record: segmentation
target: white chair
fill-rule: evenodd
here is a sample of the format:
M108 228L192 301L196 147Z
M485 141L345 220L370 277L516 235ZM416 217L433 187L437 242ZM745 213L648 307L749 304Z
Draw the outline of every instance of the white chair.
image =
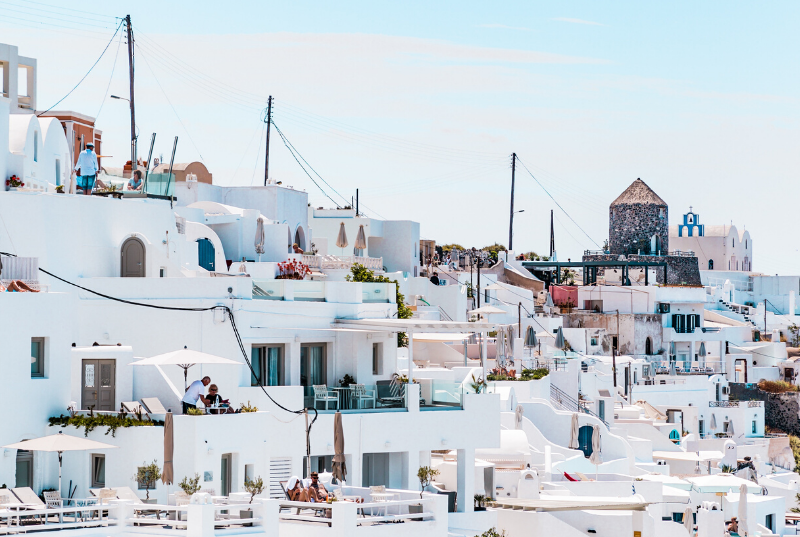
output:
M338 409L339 401L338 395L330 393L326 385L313 385L314 395L314 408L316 408L317 402L325 402L325 410L329 410L329 404L333 403L334 409Z
M351 394L351 398L356 402L356 408L365 408L366 403L372 402L372 408L376 408L376 394L374 390L367 390L364 384L350 384Z

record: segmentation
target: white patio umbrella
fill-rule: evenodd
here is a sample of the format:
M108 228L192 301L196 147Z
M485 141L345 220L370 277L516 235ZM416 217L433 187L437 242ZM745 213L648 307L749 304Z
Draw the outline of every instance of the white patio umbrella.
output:
M707 354L704 342L701 342L698 352L698 356L701 358L705 358Z
M188 369L192 366L198 364L239 365L244 365L240 362L198 351L190 350L185 347L183 349L139 360L129 365L138 366L150 365L154 366L169 365L177 365L184 369L185 388L188 388Z
M496 344L496 360L498 364L504 366L505 364L505 331L501 329L497 331Z
M341 222L339 231L336 242L336 246L343 249L349 245L346 233L345 226L344 222Z
M599 465L603 462L602 456L601 445L601 440L600 429L598 425L593 425L592 444L592 452L589 458L591 463L595 465L596 469L596 481L598 476L598 469Z
M64 434L61 430L56 434L3 446L4 448L21 450L45 452L54 452L58 453L59 468L59 491L61 494L62 486L62 455L64 451L81 451L117 448L116 446L79 437Z
M734 434L734 423L732 420L728 422L728 424L727 431L724 431L730 434L731 438L733 438Z
M568 447L571 449L579 449L579 439L578 441L579 431L578 414L573 412L571 420L570 437Z
M691 507L687 506L684 512L683 517L683 524L689 533L690 537L693 533L693 515Z
M522 427L522 419L524 414L524 410L522 406L518 404L515 410L515 429L521 429Z
M747 499L748 489L747 485L743 483L739 487L738 521L738 533L744 536L749 535L747 515Z
M475 309L469 311L469 314L485 315L500 314L505 314L506 311L496 307L488 305L484 305L479 308Z
M512 354L512 360L513 358L513 353L515 334L515 330L514 325L508 325L507 330L508 346L507 344L508 349Z
M712 431L717 429L716 415L714 414L712 414L709 426L709 430L713 430Z
M365 235L364 228L363 224L359 226L359 228L354 247L359 250L363 250L367 248L367 243Z
M264 224L264 218L260 216L257 220L257 225L255 237L255 251L259 256L265 253L264 245L265 241Z

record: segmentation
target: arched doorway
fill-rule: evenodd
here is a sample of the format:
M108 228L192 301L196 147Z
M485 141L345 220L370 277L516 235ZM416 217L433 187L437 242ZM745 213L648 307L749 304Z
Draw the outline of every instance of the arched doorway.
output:
M714 268L714 264L713 259L709 259L708 264L708 270L713 270Z
M206 238L197 239L198 249L198 263L200 267L210 272L215 271L215 249L212 242Z
M646 338L645 347L645 354L647 355L651 355L653 354L652 349L652 340L651 336Z
M593 427L589 425L585 425L579 428L579 433L578 437L579 445L579 449L583 451L586 458L590 457L593 451L592 447Z
M145 268L146 254L145 247L142 241L135 237L129 237L123 244L121 250L121 277L146 277Z
M674 429L670 431L669 435L669 439L674 443L679 443L681 439L681 436L677 429Z
M295 233L294 241L303 251L307 250L306 246L306 242L304 230L303 230L302 226L298 226L298 227Z

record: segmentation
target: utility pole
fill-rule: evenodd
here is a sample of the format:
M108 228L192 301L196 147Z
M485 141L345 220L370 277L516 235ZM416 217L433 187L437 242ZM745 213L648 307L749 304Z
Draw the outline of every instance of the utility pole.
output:
M553 223L553 211L551 208L550 229L550 251L549 255L551 260L555 251L554 232Z
M273 99L271 95L268 98L268 104L266 116L265 121L267 123L266 142L265 172L264 180L264 184L266 187L268 179L269 157L270 135L271 116L272 104Z
M129 69L129 99L131 122L131 176L133 176L133 171L137 169L137 158L135 113L134 96L134 60L133 33L131 19L129 13L125 18L127 38Z
M509 251L513 251L513 231L514 209L514 200L515 178L515 171L516 153L512 153L512 173L511 188L510 211L509 234L509 245L508 247Z
M359 190L357 187L356 192L356 196L355 200L356 200L355 206L356 210L356 215L358 218L359 214Z
M615 389L614 392L614 397L616 397L617 378L616 371L616 347L612 345L612 371L613 385Z
M765 326L764 331L764 335L765 337L761 340L765 340L766 335L767 331L767 299L764 299L764 304L765 308L764 317Z

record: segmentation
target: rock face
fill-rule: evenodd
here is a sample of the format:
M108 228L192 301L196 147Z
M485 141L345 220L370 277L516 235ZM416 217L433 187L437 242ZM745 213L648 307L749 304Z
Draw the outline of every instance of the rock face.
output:
M729 383L730 391L729 399L734 400L757 400L764 401L765 409L765 424L769 427L781 430L792 435L800 435L800 392L789 392L776 394L763 391L753 384L735 383Z
M662 199L645 183L641 179L636 179L609 207L609 252L616 255L641 254L667 254L669 250L668 209L666 202Z

